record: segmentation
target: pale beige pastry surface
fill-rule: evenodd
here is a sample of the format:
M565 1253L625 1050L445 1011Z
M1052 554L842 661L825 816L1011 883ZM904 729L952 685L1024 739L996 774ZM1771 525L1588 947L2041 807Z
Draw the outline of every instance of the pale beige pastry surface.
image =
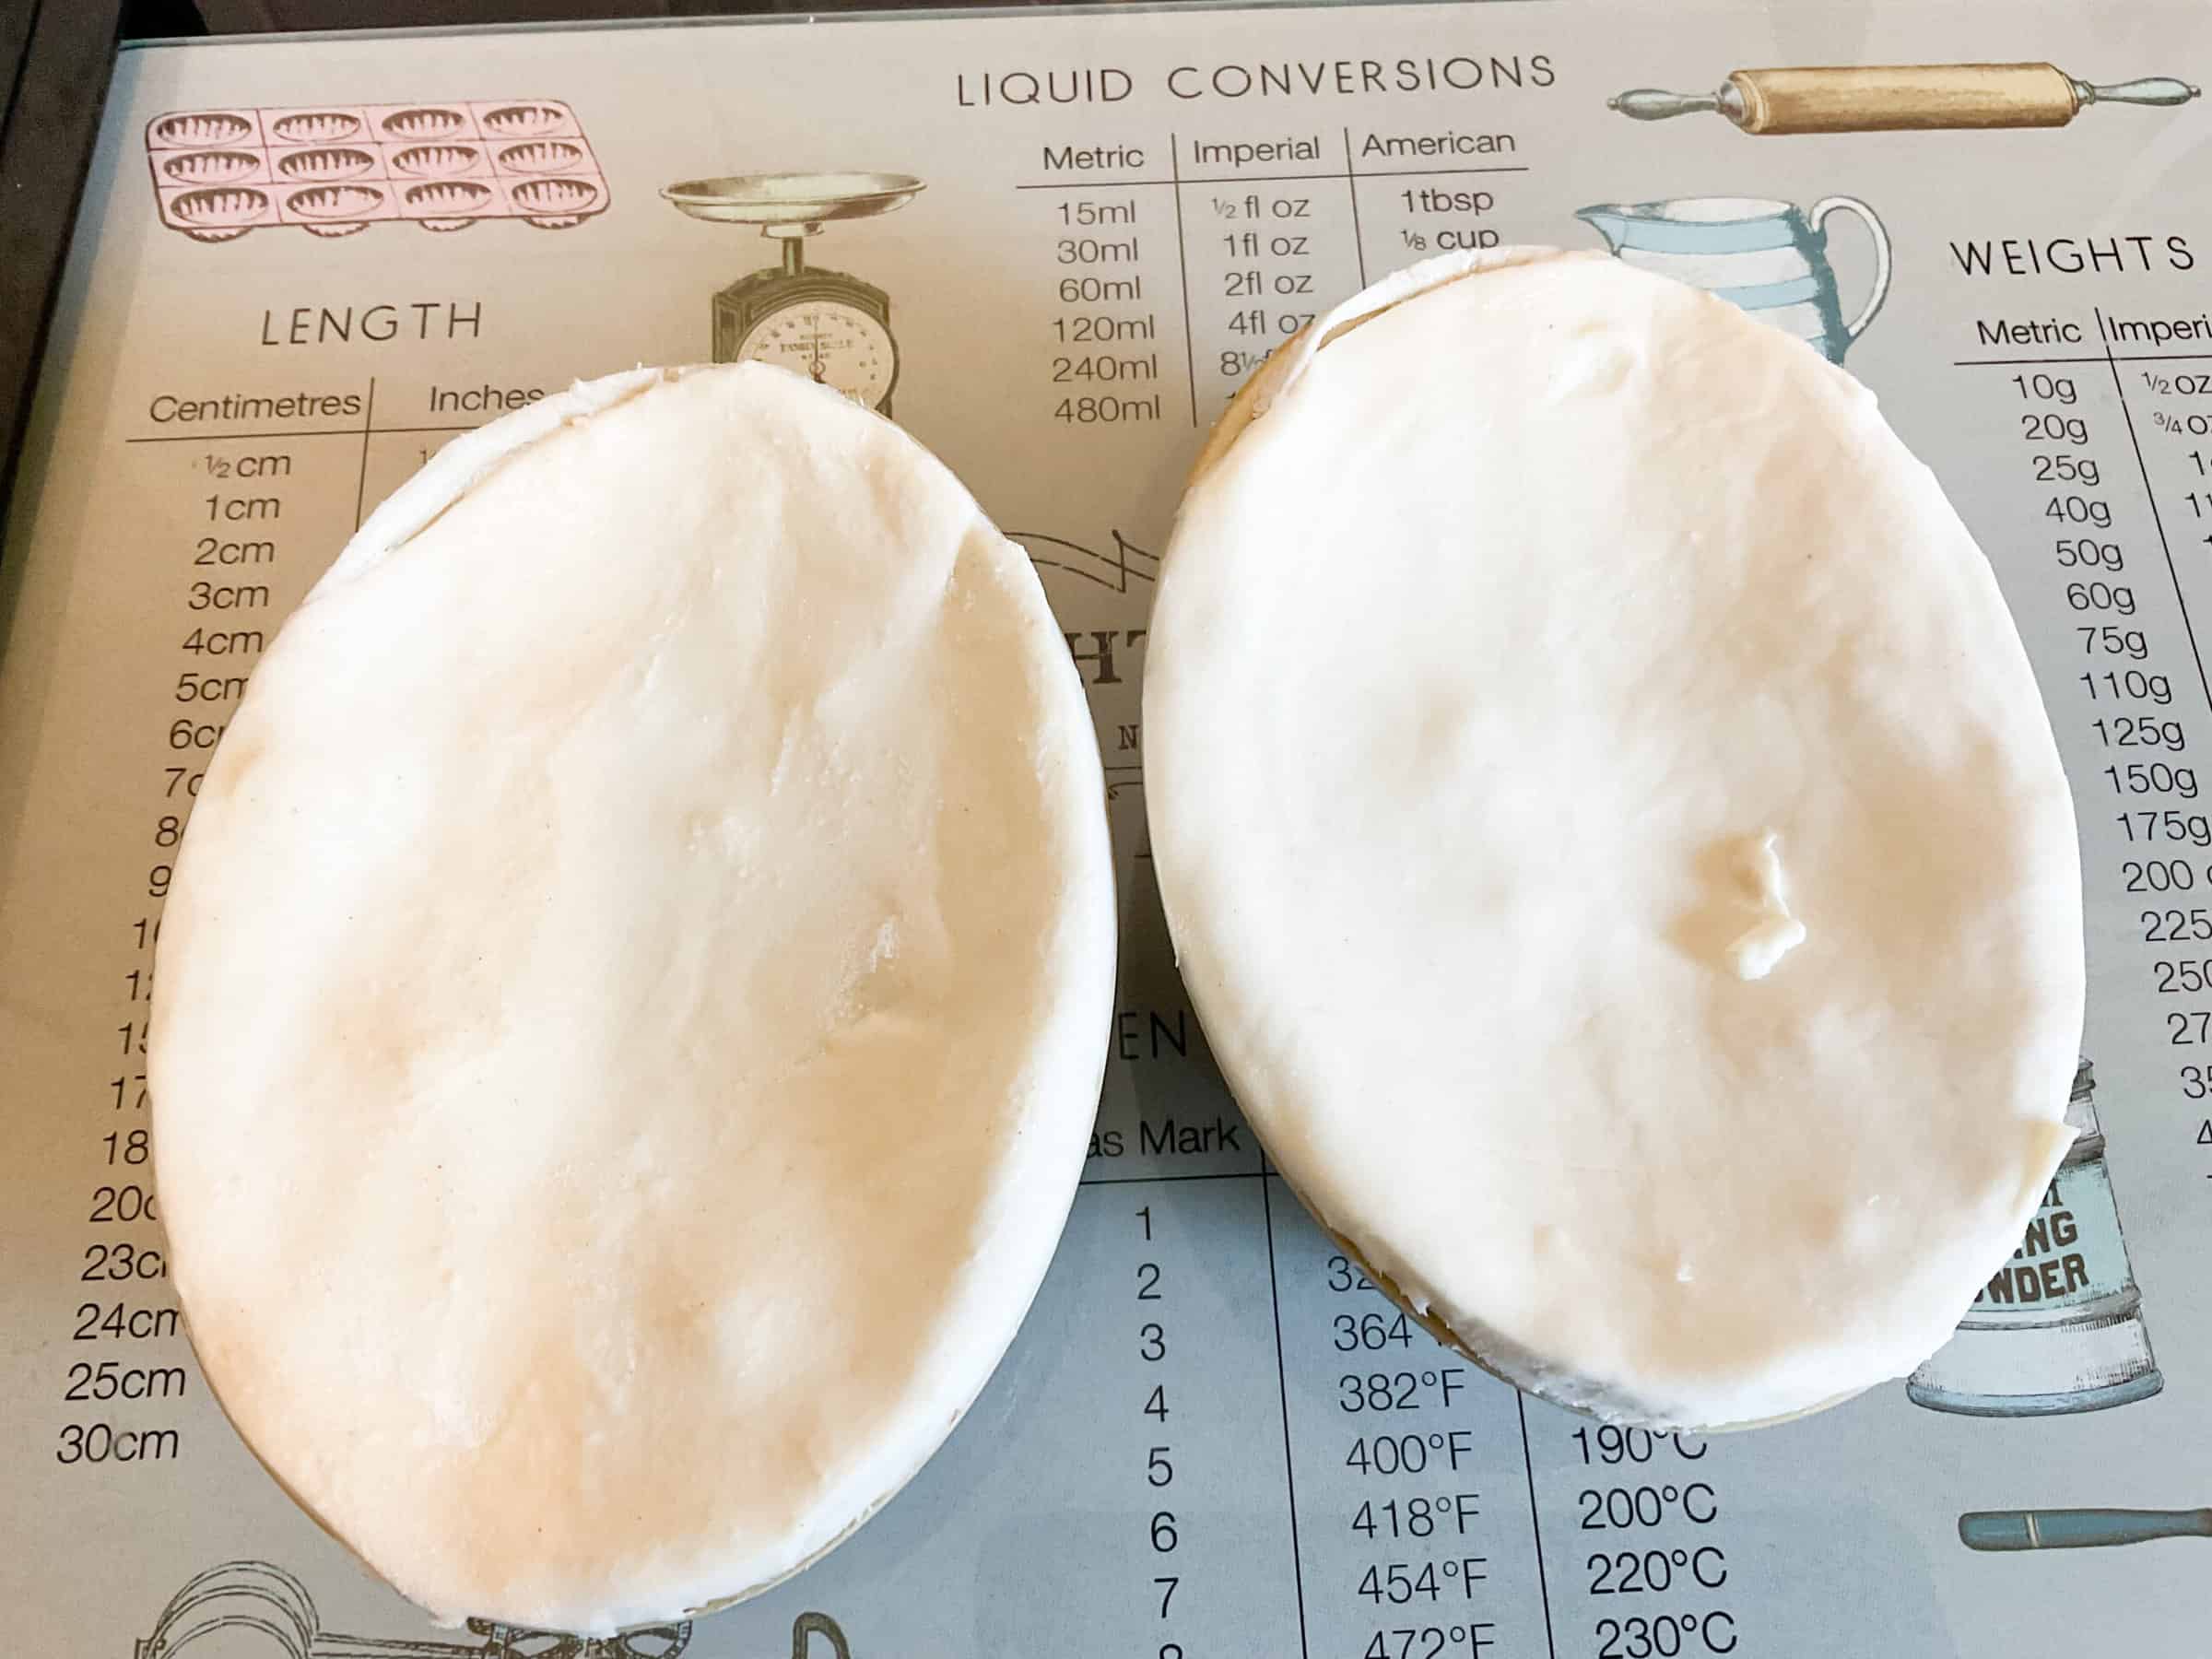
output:
M1113 903L1100 763L1084 696L1031 567L944 468L891 425L782 371L751 366L611 376L464 438L378 512L274 642L206 776L163 923L149 1061L159 1186L177 1285L207 1378L250 1445L313 1514L432 1613L593 1631L668 1617L763 1586L827 1547L904 1483L952 1428L1015 1335L1073 1199L1104 1059L1114 970Z
M1321 319L1264 370L1184 500L1154 617L1145 694L1147 801L1158 875L1185 979L1230 1084L1285 1174L1324 1223L1497 1370L1558 1400L1628 1420L1716 1426L1786 1416L1905 1373L1936 1347L2018 1239L2072 1135L2063 1121L2084 1000L2079 880L2071 802L2034 680L1985 559L1860 383L1730 305L1600 257L1522 249L1416 266Z

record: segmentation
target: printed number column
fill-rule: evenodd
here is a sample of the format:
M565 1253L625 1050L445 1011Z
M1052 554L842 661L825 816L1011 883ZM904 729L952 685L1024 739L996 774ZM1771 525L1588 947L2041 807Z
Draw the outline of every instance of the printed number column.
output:
M2071 1162L2051 1187L2014 1257L1969 1312L1960 1338L1914 1375L1922 1404L1969 1402L2008 1412L2094 1386L2111 1400L2145 1397L2161 1385L2149 1338L2157 1324L2156 1288L2140 1302L2119 1226L2147 1147L2128 1137L2170 1113L2199 1146L2211 1145L2212 1048L2212 814L2195 758L2212 702L2203 662L2205 607L2192 608L2189 575L2212 532L2212 419L2195 408L2211 382L2196 359L2163 359L2100 346L2128 324L2087 308L2055 323L2070 334L2047 358L1969 358L1957 366L1990 418L1961 433L1960 475L1991 480L1991 493L1967 505L2030 650L2075 796L2087 912L2119 924L2091 945L2094 982L2106 983L2105 947L2113 955L2112 983L2138 994L2093 997L2084 1047L2108 1109L2100 1126L2108 1143L2088 1171ZM2142 1102L2115 1115L2110 1101Z
M199 430L202 406L154 397L146 427L125 444L121 469L143 513L135 582L144 653L138 656L139 736L128 747L141 758L119 780L112 823L119 842L114 908L99 935L112 954L112 1008L88 1022L85 1095L87 1179L63 1188L84 1230L66 1262L72 1288L51 1454L62 1467L89 1473L100 1465L177 1460L186 1448L184 1418L204 1397L178 1326L151 1164L145 1053L160 920L177 852L209 757L277 624L349 525L361 439L341 424L360 419L363 398L334 394L329 420L241 434Z
M1296 1494L1300 1573L1310 1659L1531 1659L1547 1654L1547 1636L1515 1392L1439 1343L1389 1301L1312 1221L1279 1179L1270 1177L1270 1217L1285 1375L1285 1414Z
M1206 426L1271 350L1361 284L1351 185L1344 171L1340 129L1315 125L1254 143L1246 129L1184 132L1177 143L1195 402L1199 424Z
M2065 455L2088 438L2075 389L2096 376L2023 370L2006 389L2019 394L2018 420L2038 480L2069 487L2053 500L2084 502L2062 527L2074 535L2056 543L2069 618L2083 646L2079 686L2098 747L2093 783L2071 768L2077 797L2090 789L2103 796L2118 836L2114 858L2095 861L2118 877L2143 954L2144 1009L2155 1008L2153 1030L2131 1034L2146 1053L2165 1053L2171 1069L2162 1082L2188 1103L2185 1121L2199 1159L2212 1139L2212 781L2201 781L2189 745L2212 698L2203 655L2212 613L2200 588L2194 612L2183 573L2197 571L2212 535L2212 377L2195 357L2165 361L2136 351L2141 325L2099 314L2099 332L2136 353L2107 367L2129 453L2109 441L2088 454ZM2150 519L2147 535L2113 535L2090 512L2099 500L2078 469L2101 460L2135 473ZM2105 815L2084 811L2085 879L2092 879L2089 857ZM2163 570L2145 570L2154 546ZM2144 615L2171 613L2147 625Z
M1614 1659L1626 1654L1666 1654L1687 1659L1716 1659L1754 1650L1754 1630L1738 1606L1740 1539L1731 1531L1726 1487L1713 1442L1694 1434L1665 1434L1597 1423L1533 1399L1524 1405L1531 1485L1535 1494L1557 1659Z
M1053 147L1044 147L1045 172L1022 186L1035 261L1041 338L1004 338L1000 347L1008 384L1034 383L1037 411L1048 425L1099 439L1124 429L1147 431L1179 414L1184 368L1180 327L1178 235L1165 144L1109 153L1121 166L1065 178L1053 169Z
M1525 229L1534 193L1527 188L1518 137L1509 131L1475 132L1381 129L1354 126L1342 132L1342 159L1356 190L1367 270L1376 276L1438 254L1486 250L1533 239Z
M1082 1188L1025 1341L1062 1349L1050 1427L1034 1434L1041 1458L1030 1476L1046 1510L1066 1503L1080 1553L1067 1556L1043 1606L1007 1617L1007 1628L1039 1631L1053 1652L1144 1659L1206 1659L1234 1653L1295 1654L1298 1640L1265 1259L1255 1244L1264 1230L1256 1176L1167 1174L1092 1181Z

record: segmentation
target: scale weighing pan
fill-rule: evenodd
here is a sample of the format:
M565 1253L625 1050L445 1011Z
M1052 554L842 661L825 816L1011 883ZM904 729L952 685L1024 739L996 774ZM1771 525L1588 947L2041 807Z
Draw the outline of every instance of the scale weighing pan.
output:
M768 173L687 181L665 187L661 194L685 214L705 221L759 225L765 234L790 234L794 227L805 232L830 221L876 216L902 206L924 187L923 180L907 174L867 172Z

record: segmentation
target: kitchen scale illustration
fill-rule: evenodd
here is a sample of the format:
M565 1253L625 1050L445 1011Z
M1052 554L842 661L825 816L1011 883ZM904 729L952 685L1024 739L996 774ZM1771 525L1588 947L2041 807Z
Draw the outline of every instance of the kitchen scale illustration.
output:
M195 1648L191 1659L677 1659L692 1641L691 1622L643 1626L610 1637L585 1637L473 1618L465 1627L474 1641L364 1637L324 1630L309 1592L295 1575L268 1561L238 1559L204 1571L187 1582L162 1609L150 1636L135 1641L133 1659L169 1659ZM791 1635L791 1659L853 1659L847 1639L834 1618L809 1610L795 1618Z
M661 194L680 211L708 223L753 226L781 246L780 263L745 275L714 295L712 305L712 360L718 362L761 360L794 370L888 417L899 371L899 351L891 330L889 296L858 276L806 264L805 241L833 222L869 218L901 208L924 188L924 181L907 174L867 172L812 173L785 172L697 179L668 185Z

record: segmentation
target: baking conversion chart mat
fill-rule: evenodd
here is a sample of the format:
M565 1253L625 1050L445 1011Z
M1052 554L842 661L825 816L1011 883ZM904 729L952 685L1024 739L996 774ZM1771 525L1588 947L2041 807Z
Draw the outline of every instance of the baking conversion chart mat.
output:
M15 1648L76 1658L690 1654L706 1659L1767 1659L1792 1654L2200 1656L2212 1635L2212 14L2200 6L1603 6L1549 3L951 17L204 44L125 53L87 194L0 580L0 1612ZM1092 698L1112 789L1125 938L1112 1058L1081 1194L1022 1338L947 1446L903 1494L824 1563L735 1610L598 1644L488 1625L438 1631L297 1512L233 1437L194 1366L170 1289L145 1126L144 1017L170 861L207 756L268 638L364 513L452 435L583 376L712 355L768 356L894 409L1031 551ZM1147 853L1137 694L1159 550L1205 426L1270 346L1361 282L1428 253L1520 241L1602 250L1720 291L1862 376L1975 530L2027 639L2079 801L2091 981L2075 1150L2015 1256L1923 1371L1804 1422L1716 1438L1624 1433L1525 1399L1407 1326L1304 1218L1225 1097L1171 966ZM767 172L817 173L789 235L762 236ZM1901 77L1757 73L1902 64Z

